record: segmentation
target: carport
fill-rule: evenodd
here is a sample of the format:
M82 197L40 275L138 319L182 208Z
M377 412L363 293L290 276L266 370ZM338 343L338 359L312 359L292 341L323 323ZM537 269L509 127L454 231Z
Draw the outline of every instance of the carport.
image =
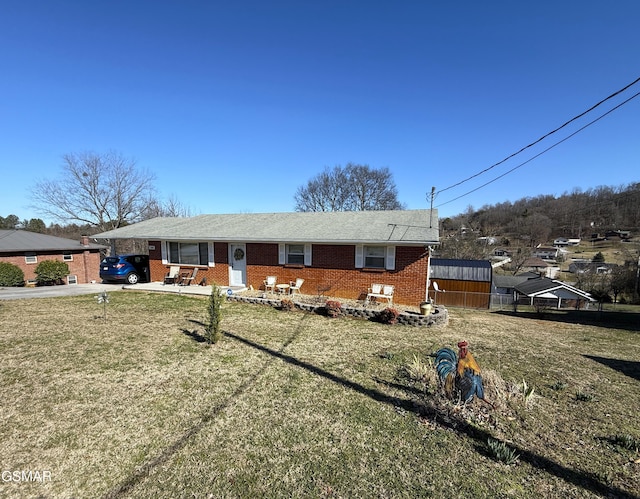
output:
M560 281L543 277L528 280L519 284L514 287L514 299L516 303L523 303L523 298L529 305L546 304L553 303L559 309L564 307L570 301L576 302L577 306L572 308L579 308L580 303L585 302L588 304L597 301L590 294L586 292Z

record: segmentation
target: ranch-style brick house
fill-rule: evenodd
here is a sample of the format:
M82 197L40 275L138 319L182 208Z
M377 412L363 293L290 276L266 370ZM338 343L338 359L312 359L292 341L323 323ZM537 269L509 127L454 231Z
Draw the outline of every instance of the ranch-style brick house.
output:
M107 246L91 243L87 236L82 236L80 241L22 230L10 229L12 230L0 230L0 261L11 263L22 269L27 284L32 284L36 282L35 270L40 262L46 260L56 260L68 264L69 274L66 279L68 284L84 284L99 280L99 265L101 258L101 252L107 250Z
M375 283L394 286L393 303L418 304L427 298L430 255L430 248L439 243L437 210L390 210L383 211L262 213L202 215L185 218L157 218L94 235L95 239L142 239L148 242L151 281L162 281L172 266L180 266L180 270L191 272L198 267L196 285L205 277L208 284L263 289L266 276L276 276L278 283L288 283L299 278L304 279L301 293L351 299L365 299L370 286Z

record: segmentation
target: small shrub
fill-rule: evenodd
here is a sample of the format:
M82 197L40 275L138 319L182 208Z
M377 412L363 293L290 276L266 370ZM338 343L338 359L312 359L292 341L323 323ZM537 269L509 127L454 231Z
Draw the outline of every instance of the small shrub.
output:
M22 270L17 266L13 264L6 262L0 262L0 286L9 286L13 287L18 286L24 286L24 274Z
M525 406L528 405L529 401L532 397L536 388L532 386L530 388L524 379L523 378L522 389L522 394L525 405Z
M37 283L41 285L49 285L62 283L64 278L69 274L69 269L67 264L63 262L54 260L44 260L38 264L35 270Z
M558 381L552 385L551 386L552 389L556 391L560 391L564 390L567 386L567 384L563 382L559 381Z
M576 392L576 400L578 401L589 402L593 400L594 398L595 397L591 394L585 392L580 391Z
M219 287L214 283L211 287L212 289L210 298L208 302L208 310L209 322L206 328L206 337L209 344L216 343L222 339L222 334L220 326L222 315L222 304L225 300L225 296Z
M614 435L610 440L615 444L619 446L629 450L636 451L640 450L640 439L636 438L631 435L627 434Z
M336 318L342 314L341 305L340 301L332 300L327 300L325 304L325 312L328 317Z
M412 360L405 368L406 376L411 380L415 382L426 382L431 374L433 370L433 366L430 358L428 362L423 362L419 357L414 354Z
M397 309L388 307L381 311L379 313L377 317L378 321L384 324L395 324L398 320L399 312Z
M280 309L284 311L292 311L295 307L295 306L293 301L289 299L282 299L280 303Z
M515 464L519 457L515 450L511 448L503 442L490 438L489 438L487 442L489 453L493 458L508 465Z

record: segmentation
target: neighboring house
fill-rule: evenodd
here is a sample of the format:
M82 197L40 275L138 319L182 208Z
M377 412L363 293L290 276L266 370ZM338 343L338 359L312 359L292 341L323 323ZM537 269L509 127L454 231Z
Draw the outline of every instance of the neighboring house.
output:
M558 247L565 247L569 246L569 239L561 237L562 238L556 238L553 243L553 246Z
M518 303L533 305L551 305L559 308L566 307L579 308L584 303L589 303L597 301L590 296L590 294L560 281L543 277L535 279L530 279L515 286L515 290Z
M531 256L535 258L539 258L545 260L554 260L558 257L559 251L558 247L548 246L539 246L532 252Z
M553 246L560 248L562 247L562 248L570 246L576 246L580 244L581 240L580 238L569 238L559 237L561 238L556 238L553 243Z
M524 261L520 268L524 271L532 272L544 277L555 278L560 271L560 267L553 265L543 259L532 257Z
M493 256L498 257L509 257L511 256L511 252L506 249L502 248L495 248L493 252Z
M11 263L21 268L28 283L35 283L36 279L35 269L40 262L46 260L56 260L64 262L68 265L70 273L66 281L71 284L82 283L88 283L99 279L99 268L102 250L106 250L108 247L100 244L90 243L88 237L84 236L78 241L22 230L0 230L0 261Z
M439 243L437 210L400 210L395 211L314 212L203 215L185 218L156 218L92 236L97 238L118 239L143 239L148 241L149 249L151 281L162 281L171 266L179 265L183 271L198 268L197 280L220 285L264 289L265 276L276 276L278 283L286 284L299 278L304 279L301 293L352 299L364 299L372 283L395 285L393 303L416 304L426 299L430 247Z
M609 263L596 263L589 261L574 261L569 265L568 270L570 273L579 274L589 273L594 274L607 274L611 273L614 268L618 266L617 264Z
M490 261L486 260L446 259L432 258L430 268L430 281L429 296L439 304L447 306L459 306L473 308L489 308L493 268ZM434 282L439 289L435 289Z

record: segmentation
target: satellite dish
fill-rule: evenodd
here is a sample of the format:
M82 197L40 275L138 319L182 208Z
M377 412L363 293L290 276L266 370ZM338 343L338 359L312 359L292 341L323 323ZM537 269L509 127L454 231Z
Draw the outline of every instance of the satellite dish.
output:
M439 291L439 287L437 283L438 282L433 281L433 287L436 292Z

